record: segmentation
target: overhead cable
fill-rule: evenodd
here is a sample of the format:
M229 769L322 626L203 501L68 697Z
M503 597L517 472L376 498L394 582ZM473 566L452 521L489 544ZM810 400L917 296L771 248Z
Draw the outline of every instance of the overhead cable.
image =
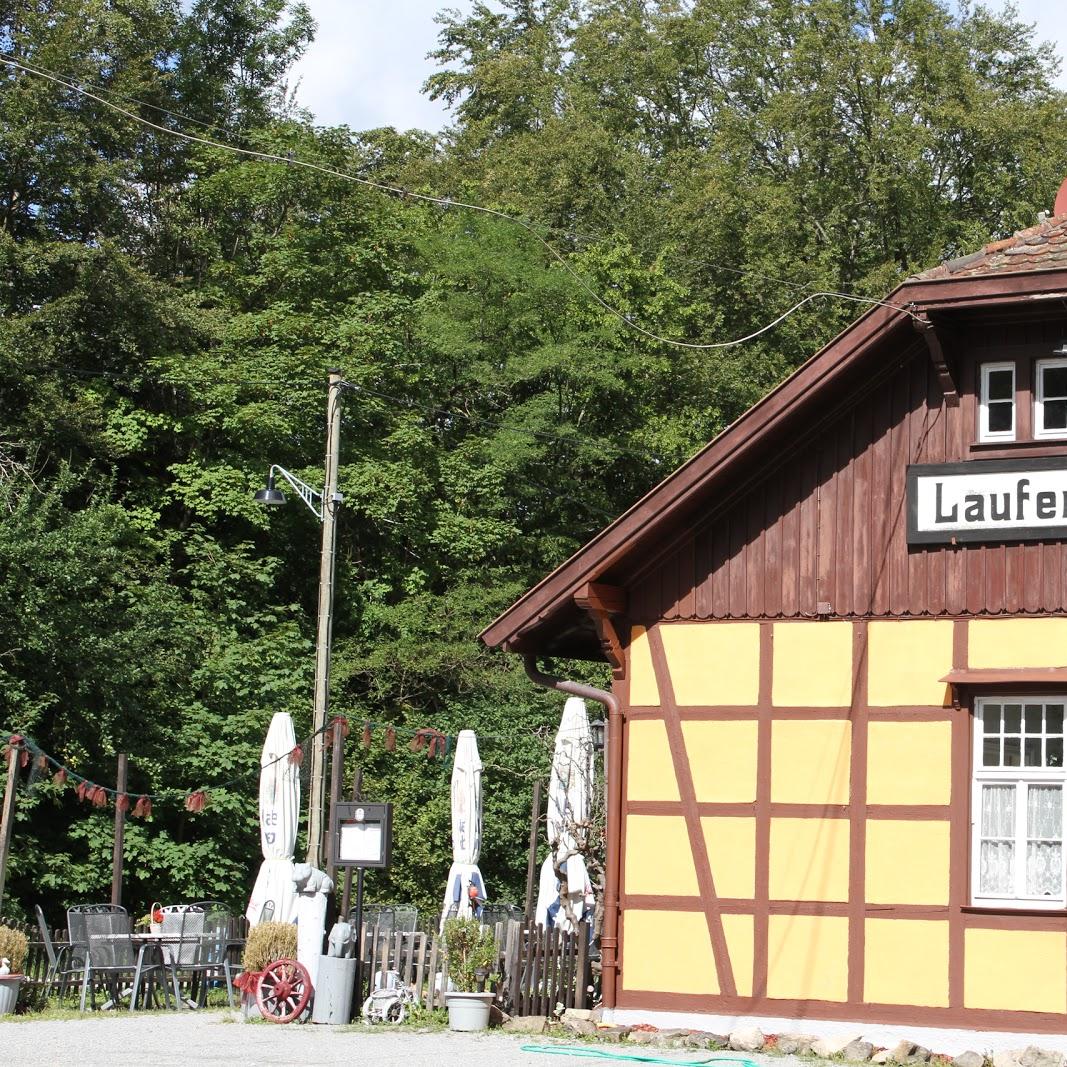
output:
M910 309L873 298L830 291L817 291L809 294L768 323L742 337L720 342L687 342L668 338L646 329L604 299L570 264L567 259L526 220L496 209L450 198L415 192L402 187L365 178L296 157L233 145L161 125L124 108L76 83L0 55L0 63L54 83L85 96L144 126L183 140L259 160L303 168L404 198L417 200L446 208L457 208L487 215L520 226L538 241L599 307L633 331L657 343L681 349L704 351L731 348L754 340L775 327L812 301L819 299L836 299L874 306L884 306L914 317Z

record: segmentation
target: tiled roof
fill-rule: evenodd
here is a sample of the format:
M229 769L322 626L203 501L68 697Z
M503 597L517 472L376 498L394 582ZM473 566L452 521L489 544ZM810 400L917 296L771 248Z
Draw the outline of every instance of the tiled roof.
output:
M916 280L930 280L971 277L1067 268L1067 213L1041 221L1038 225L1017 232L1012 237L987 244L980 250L969 255L943 263L918 275Z

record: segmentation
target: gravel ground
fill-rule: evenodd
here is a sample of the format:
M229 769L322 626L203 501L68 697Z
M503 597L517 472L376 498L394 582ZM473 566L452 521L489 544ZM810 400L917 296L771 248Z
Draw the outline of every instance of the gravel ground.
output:
M17 1065L75 1063L82 1067L153 1067L157 1065L216 1064L237 1067L268 1065L350 1065L354 1067L574 1067L580 1064L621 1065L626 1060L590 1059L522 1052L521 1045L550 1043L542 1039L497 1033L463 1034L438 1031L418 1033L402 1030L380 1031L307 1025L276 1026L265 1023L235 1023L225 1011L177 1014L106 1014L66 1019L32 1020L0 1023L0 1062ZM707 1056L752 1060L761 1067L770 1067L769 1056L656 1050L648 1047L585 1045L581 1048L662 1057L683 1064L702 1063ZM774 1067L801 1067L795 1057L773 1057Z

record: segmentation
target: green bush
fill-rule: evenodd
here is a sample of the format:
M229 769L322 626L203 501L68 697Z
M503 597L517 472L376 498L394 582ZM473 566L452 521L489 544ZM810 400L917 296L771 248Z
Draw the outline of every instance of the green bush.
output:
M0 925L0 958L6 957L9 961L10 970L11 974L22 974L29 945L27 936L22 932L7 926Z
M477 992L476 970L483 970L487 976L493 971L496 963L496 946L492 930L481 925L477 920L468 918L447 920L444 927L444 937L448 958L448 975L455 989L460 992Z
M265 922L257 925L250 930L245 947L242 962L245 972L262 972L271 962L281 959L295 959L297 950L297 931L294 924L275 922Z

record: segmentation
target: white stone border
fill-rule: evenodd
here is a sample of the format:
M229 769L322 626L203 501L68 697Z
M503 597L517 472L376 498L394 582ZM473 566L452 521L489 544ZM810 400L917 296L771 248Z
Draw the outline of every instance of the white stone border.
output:
M759 1028L764 1034L809 1033L819 1037L841 1036L860 1037L877 1045L891 1048L901 1040L908 1040L924 1046L932 1052L954 1056L969 1050L987 1054L998 1051L1021 1050L1030 1045L1067 1054L1067 1034L1031 1034L1024 1032L987 1031L859 1022L826 1021L813 1018L794 1019L754 1016L737 1017L697 1013L628 1009L614 1009L603 1013L603 1022L629 1026L645 1023L664 1029L679 1028L727 1034L739 1029Z

